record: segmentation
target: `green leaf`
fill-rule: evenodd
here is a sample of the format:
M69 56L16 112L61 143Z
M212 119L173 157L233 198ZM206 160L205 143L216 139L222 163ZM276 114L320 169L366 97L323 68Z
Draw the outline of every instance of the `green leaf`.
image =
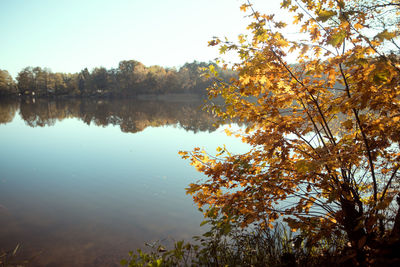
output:
M207 232L202 235L205 237L210 237L214 234L211 232Z
M343 42L346 36L346 32L342 31L340 32L338 32L332 35L331 36L328 41L328 44L330 44L335 47L341 45Z
M380 70L373 73L373 81L377 84L378 84L389 81L390 77L390 72L386 69L382 69L384 70Z
M228 47L226 45L222 45L219 50L221 55L222 54L223 54L227 51Z
M323 10L318 13L317 21L321 21L324 22L328 20L332 17L336 15L337 14L336 11L324 10Z
M210 222L207 220L204 221L202 221L200 225L201 226L205 225L206 224Z
M176 245L179 250L181 250L183 246L183 241L182 240L177 242L176 241Z

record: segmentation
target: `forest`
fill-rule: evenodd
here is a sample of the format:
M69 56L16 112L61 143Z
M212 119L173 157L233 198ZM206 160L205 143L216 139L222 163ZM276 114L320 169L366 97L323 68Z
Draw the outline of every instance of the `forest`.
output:
M96 67L90 71L86 68L77 73L68 73L52 72L49 68L33 67L27 67L21 70L18 74L15 81L7 70L0 70L0 96L13 96L60 97L132 97L143 94L188 93L202 95L206 95L206 88L212 84L212 80L202 75L202 69L207 68L213 65L215 69L219 71L224 79L228 81L236 75L232 70L223 70L214 63L197 62L187 63L178 69L174 68L165 68L157 65L148 67L138 61L132 60L125 60L118 63L118 68L107 69L103 67Z

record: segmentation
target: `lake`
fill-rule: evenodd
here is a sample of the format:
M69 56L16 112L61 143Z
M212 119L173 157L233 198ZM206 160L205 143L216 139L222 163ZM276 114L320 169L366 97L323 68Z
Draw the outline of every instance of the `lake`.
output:
M165 245L171 244L174 240L187 239L204 231L199 226L203 218L190 196L184 193L188 184L204 177L178 155L178 150L190 150L197 146L202 147L211 152L218 146L225 144L234 152L243 152L248 148L237 139L225 135L223 128L228 126L214 126L216 119L199 108L202 101L194 97L171 96L154 98L110 100L88 99L53 100L33 99L0 101L0 251L13 250L19 243L18 260L30 259L30 266L118 266L121 259L127 257L128 251L146 247L144 243L160 240Z

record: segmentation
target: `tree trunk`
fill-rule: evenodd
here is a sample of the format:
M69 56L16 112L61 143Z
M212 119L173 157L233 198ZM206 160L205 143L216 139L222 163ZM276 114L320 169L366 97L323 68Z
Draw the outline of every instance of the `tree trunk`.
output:
M351 243L352 248L356 251L356 259L359 266L366 266L366 257L364 249L365 244L367 240L367 234L363 225L362 218L362 212L356 210L356 202L342 198L341 200L341 204L344 217L343 222L347 235Z
M398 195L396 199L398 206L399 206L398 209L395 219L394 225L391 233L391 237L394 239L400 239L400 195Z

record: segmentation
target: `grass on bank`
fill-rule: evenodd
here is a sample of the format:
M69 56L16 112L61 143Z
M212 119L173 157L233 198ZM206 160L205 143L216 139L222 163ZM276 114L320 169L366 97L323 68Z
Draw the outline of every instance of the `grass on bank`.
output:
M221 220L215 218L207 222L211 229L201 236L196 236L193 243L181 241L175 243L172 249L167 250L160 244L151 247L151 251L146 253L139 249L135 253L131 251L128 258L121 261L121 265L130 267L139 266L292 266L352 266L352 253L350 248L346 246L346 239L337 236L329 240L324 240L312 245L305 235L293 233L280 223L275 224L273 229L268 228L264 229L256 225L250 228L243 229L237 225L225 223Z

